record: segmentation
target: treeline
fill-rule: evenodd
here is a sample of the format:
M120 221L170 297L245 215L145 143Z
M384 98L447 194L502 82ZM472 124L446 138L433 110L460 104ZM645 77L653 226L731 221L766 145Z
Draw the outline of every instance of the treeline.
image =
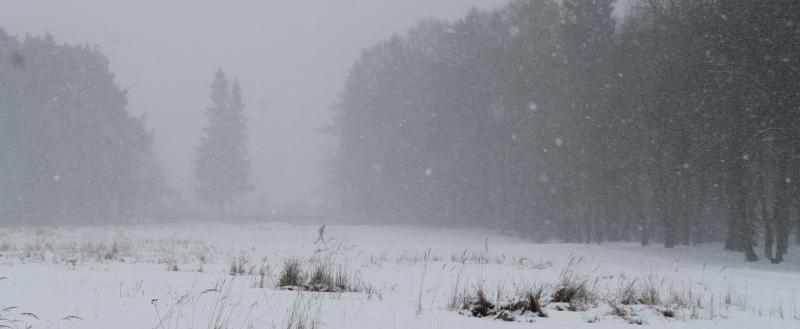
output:
M666 246L724 240L726 249L744 252L749 260L756 260L755 243L762 243L765 256L779 263L788 249L791 232L799 230L800 112L800 2L789 0L751 1L713 0L634 0L624 16L614 14L614 0L518 0L499 10L488 12L474 10L455 23L427 19L408 32L367 49L353 67L335 108L334 131L340 142L331 167L331 189L343 213L351 218L418 221L452 225L478 225L506 229L539 240L555 239L573 242L625 241L662 242Z
M163 176L151 150L153 135L144 128L143 119L131 116L126 110L127 103L126 92L116 85L105 56L96 49L83 45L58 44L51 35L13 38L0 29L0 223L88 221L116 221L128 218L161 201Z

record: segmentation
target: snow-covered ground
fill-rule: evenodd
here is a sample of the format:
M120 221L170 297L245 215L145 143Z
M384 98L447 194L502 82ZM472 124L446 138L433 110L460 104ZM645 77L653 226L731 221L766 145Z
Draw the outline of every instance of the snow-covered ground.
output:
M537 244L488 232L469 230L422 229L401 227L328 226L326 245L314 245L318 227L272 223L232 225L151 225L119 227L47 228L0 228L0 326L43 328L286 328L292 319L326 328L617 328L641 321L646 326L660 328L800 328L800 258L795 256L800 250L793 250L785 264L744 263L741 254L725 252L717 245L665 249L655 246L643 248L632 244L581 245L575 244ZM520 316L513 322L467 316L447 308L455 296L481 287L493 301L512 300L526 288L545 287L544 304L565 272L585 282L595 296L594 303L582 311L558 311L556 302L545 306L548 317ZM366 291L351 293L324 293L287 291L273 288L284 263L296 258L305 269L322 262L348 273L351 279L369 287ZM659 293L659 306L619 305L621 293L628 285L654 288ZM232 263L244 264L245 275L230 275ZM612 305L624 308L626 318L611 314ZM663 316L665 309L674 312L674 317Z

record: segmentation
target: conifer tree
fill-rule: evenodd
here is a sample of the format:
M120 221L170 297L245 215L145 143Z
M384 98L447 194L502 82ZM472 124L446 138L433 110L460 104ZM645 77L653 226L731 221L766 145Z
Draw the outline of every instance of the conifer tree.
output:
M249 182L251 171L246 149L247 135L246 118L244 112L245 106L243 102L241 88L237 80L231 86L221 68L216 74L212 84L210 97L213 105L206 109L207 125L203 130L203 136L200 145L196 148L195 171L195 176L197 180L196 195L202 201L217 208L229 210L238 197L254 188Z

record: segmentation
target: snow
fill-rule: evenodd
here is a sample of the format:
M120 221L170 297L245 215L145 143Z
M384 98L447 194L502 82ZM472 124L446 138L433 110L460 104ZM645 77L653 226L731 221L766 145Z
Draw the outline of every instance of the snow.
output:
M267 224L153 225L106 227L0 229L0 309L17 307L0 313L0 324L24 329L28 323L34 328L211 328L217 323L223 328L285 328L293 310L319 321L323 328L616 328L633 325L610 313L605 301L583 312L547 310L548 318L531 318L534 323L502 321L469 317L446 308L453 292L482 285L491 297L502 291L509 295L523 287L555 283L566 268L586 277L606 299L624 282L652 280L666 291L689 292L706 302L697 319L680 315L673 319L662 316L652 307L632 307L649 328L798 328L800 277L800 259L792 258L782 265L743 262L739 253L726 253L717 245L681 247L670 250L657 246L641 247L631 244L537 244L480 230L424 229L390 226L327 226L325 245L314 245L318 227L271 223ZM322 259L342 267L371 286L375 291L354 293L317 293L276 290L272 284L286 259L299 259L303 264ZM229 276L230 263L243 258L254 271L253 275ZM267 268L267 288L254 287L260 267ZM169 264L176 264L179 271L168 271ZM3 318L20 321L3 324Z

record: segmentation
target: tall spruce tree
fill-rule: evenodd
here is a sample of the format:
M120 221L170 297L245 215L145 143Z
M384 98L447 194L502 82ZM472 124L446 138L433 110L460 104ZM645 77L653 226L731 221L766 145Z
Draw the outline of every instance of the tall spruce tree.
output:
M229 210L240 196L254 188L250 183L251 170L246 148L247 136L246 118L244 113L245 105L242 99L241 88L237 80L231 85L228 81L223 71L219 68L212 83L210 97L213 105L208 107L205 112L208 122L207 126L203 130L203 136L200 144L196 150L197 155L195 160L196 194L201 201L220 209Z

